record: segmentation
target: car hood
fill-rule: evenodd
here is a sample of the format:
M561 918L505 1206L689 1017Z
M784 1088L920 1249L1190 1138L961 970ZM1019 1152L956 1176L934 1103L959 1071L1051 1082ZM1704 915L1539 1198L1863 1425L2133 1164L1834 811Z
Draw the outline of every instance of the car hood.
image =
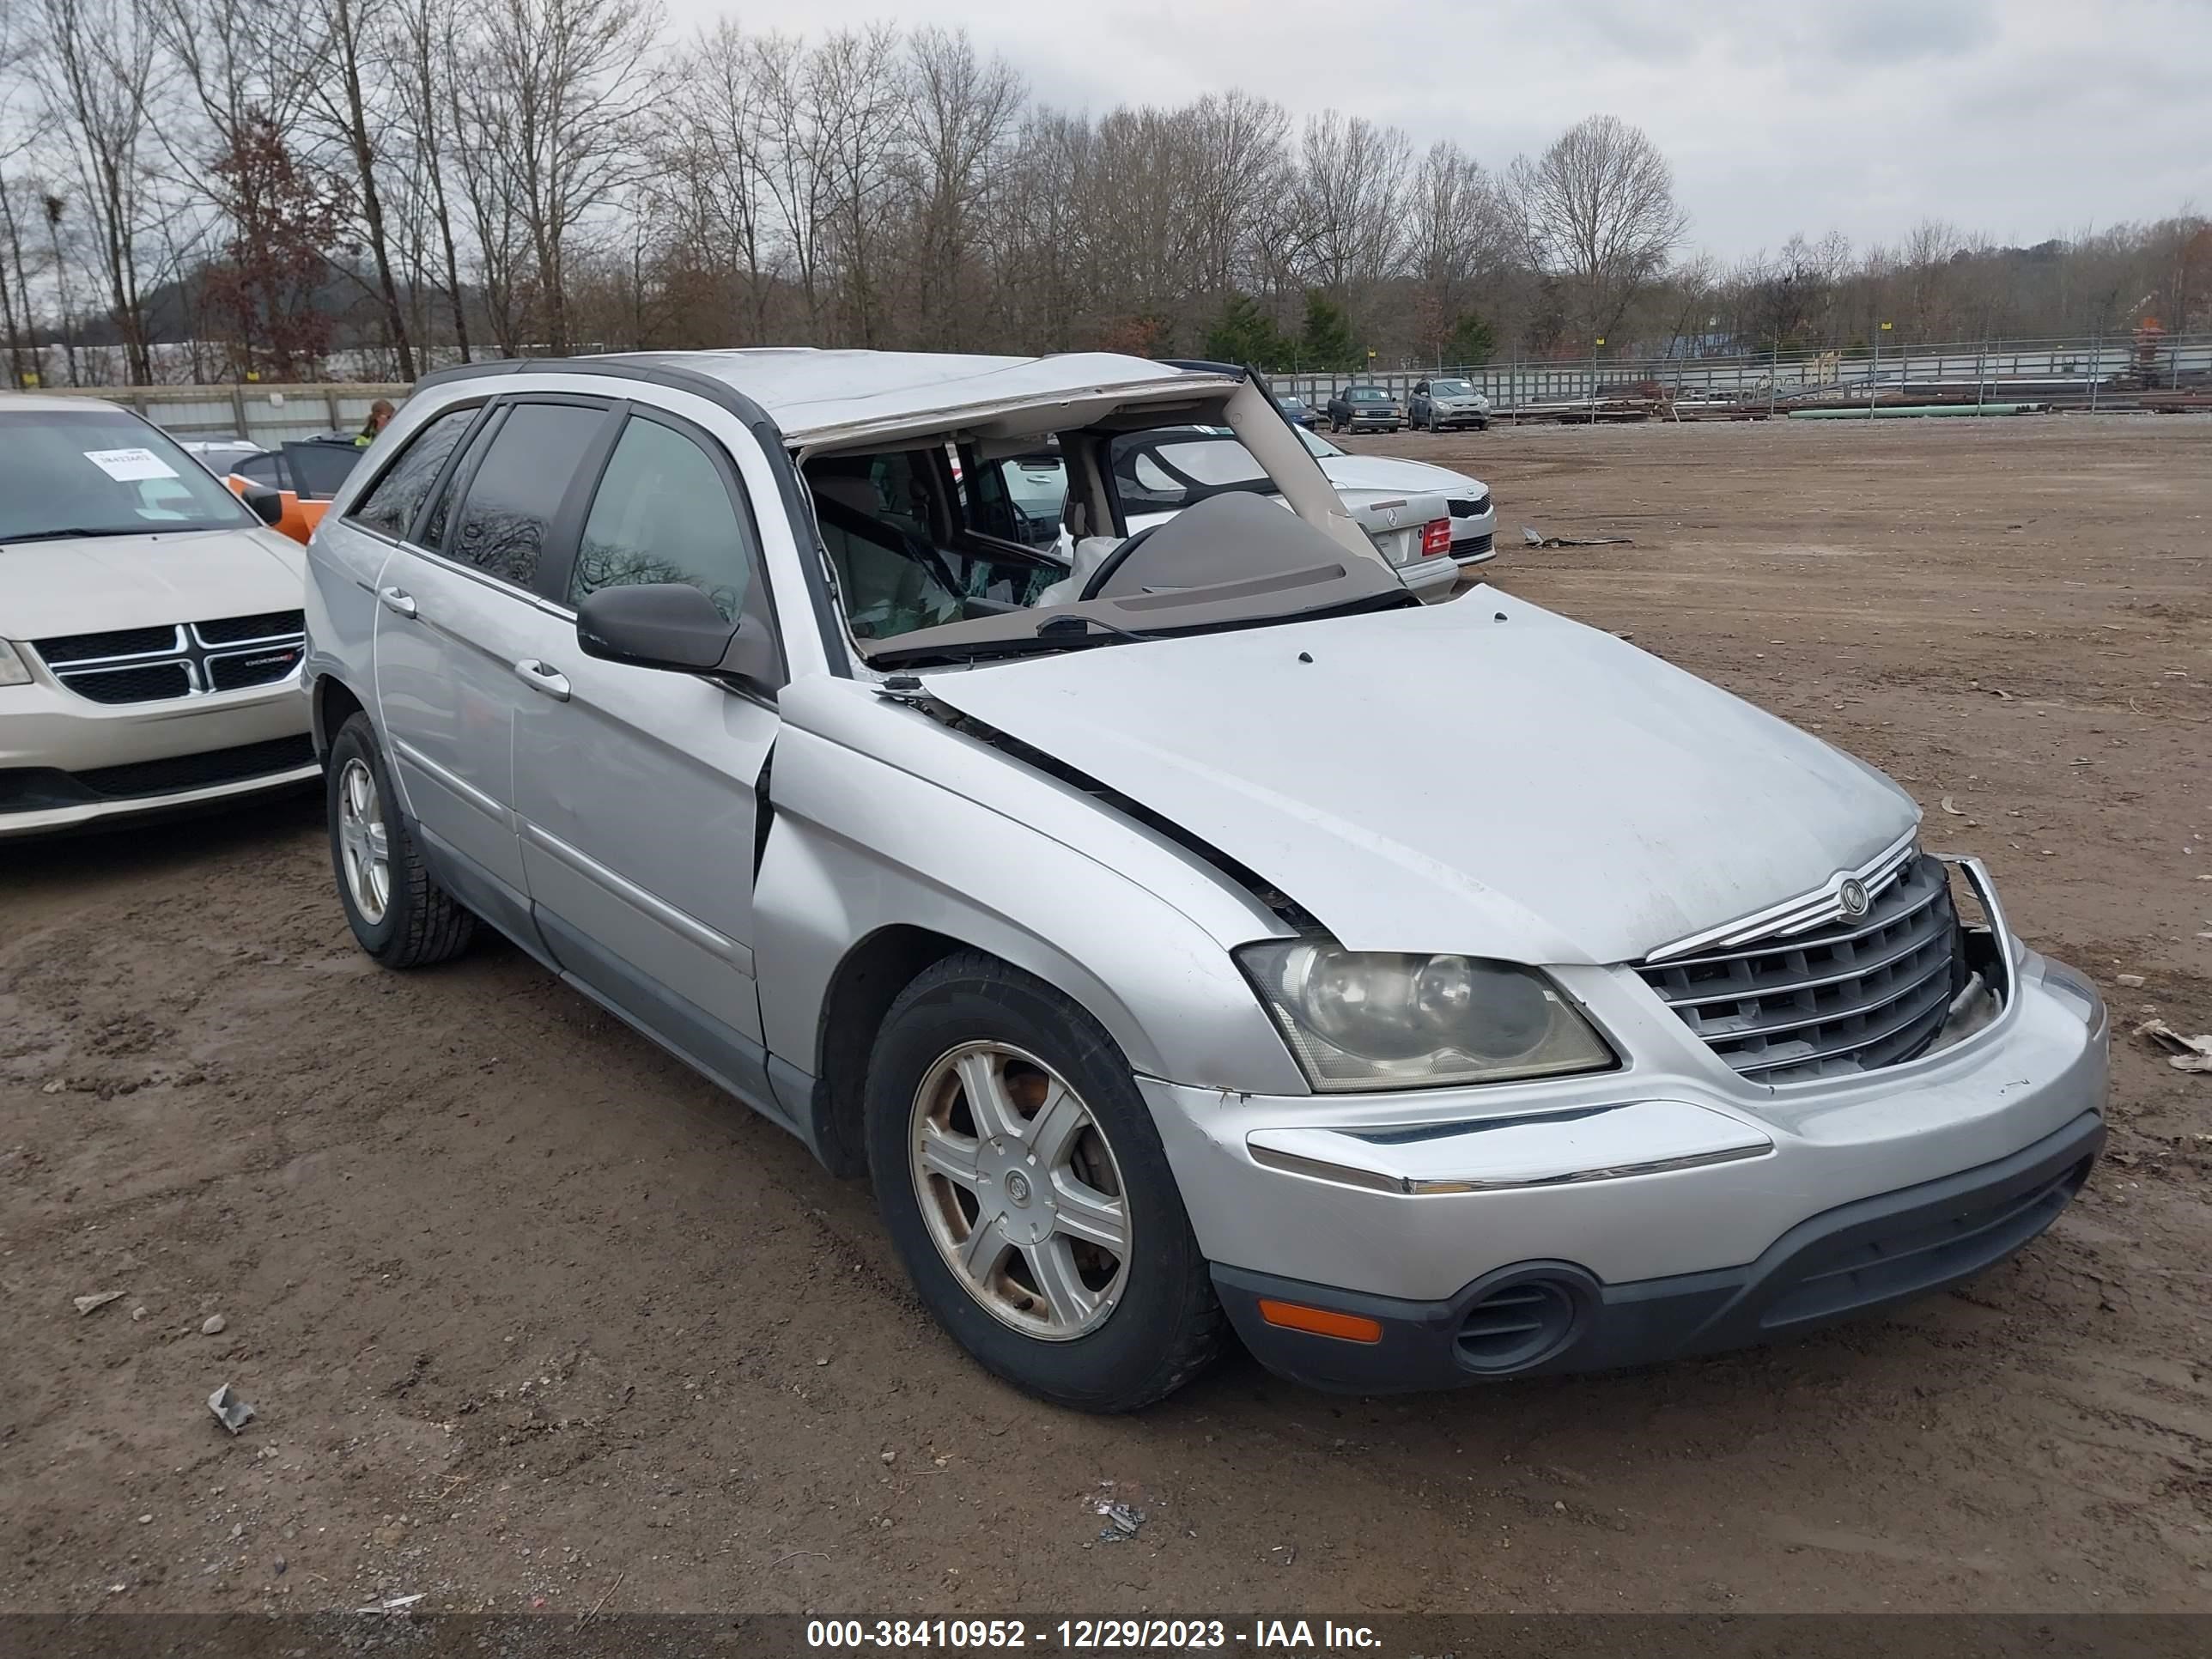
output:
M0 546L0 637L25 640L298 609L304 605L304 550L287 538L258 526L234 530L199 530L140 536L9 543Z
M1318 465L1339 490L1357 489L1441 492L1454 499L1486 494L1489 487L1476 479L1426 463L1385 456L1346 454L1316 458Z
M1883 851L1917 821L1912 800L1871 767L1630 645L1483 586L1443 605L1100 648L928 676L930 696L1111 787L1280 888L1351 949L1482 954L1531 963L1619 963L1810 890Z

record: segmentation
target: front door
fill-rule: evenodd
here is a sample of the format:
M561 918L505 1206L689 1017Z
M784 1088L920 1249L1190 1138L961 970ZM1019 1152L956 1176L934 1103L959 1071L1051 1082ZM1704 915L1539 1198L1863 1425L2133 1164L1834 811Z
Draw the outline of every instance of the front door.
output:
M598 588L627 583L688 581L710 594L730 619L769 614L751 513L738 477L715 440L678 418L633 407L583 518L561 599L564 613L533 617L515 739L515 796L521 856L539 933L561 967L702 1067L759 1103L769 1102L751 945L757 785L779 726L769 697L705 676L636 667L584 656L569 611Z

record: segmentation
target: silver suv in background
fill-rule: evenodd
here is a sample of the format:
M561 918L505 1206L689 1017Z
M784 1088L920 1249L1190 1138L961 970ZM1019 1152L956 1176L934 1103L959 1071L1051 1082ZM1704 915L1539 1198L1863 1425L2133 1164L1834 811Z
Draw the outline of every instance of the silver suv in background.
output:
M1436 432L1468 428L1486 431L1490 421L1490 399L1466 380L1441 377L1416 382L1408 398L1408 421L1413 428Z
M1484 586L1433 607L1408 596L1261 388L1243 375L1095 354L1036 360L770 350L483 365L428 376L340 494L309 549L309 665L338 898L360 946L392 969L452 956L484 924L798 1137L834 1171L869 1174L894 1248L943 1328L999 1376L1070 1406L1129 1410L1174 1390L1235 1336L1286 1376L1362 1392L1635 1364L1787 1335L1960 1281L2033 1239L2086 1180L2103 1139L2107 1023L2087 982L2014 936L1981 865L1923 848L1913 803L1870 767L1622 641ZM1132 534L1111 450L1129 432L1191 424L1229 428L1286 504L1226 491ZM1070 533L1111 544L1082 576L970 516L988 462L1051 446L1068 459ZM1424 708L1480 707L1443 747Z

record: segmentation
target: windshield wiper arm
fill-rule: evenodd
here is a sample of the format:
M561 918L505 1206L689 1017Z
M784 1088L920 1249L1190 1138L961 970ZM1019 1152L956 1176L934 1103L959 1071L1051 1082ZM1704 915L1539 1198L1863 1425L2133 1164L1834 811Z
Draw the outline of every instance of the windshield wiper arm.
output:
M64 526L24 533L0 533L0 544L58 539L100 538L150 533L146 526L106 527Z
M1098 617L1078 614L1068 614L1047 619L1040 623L1035 631L1038 639L1052 639L1065 635L1072 639L1086 636L1090 628L1096 627L1109 634L1139 641L1154 641L1165 636L1132 630Z

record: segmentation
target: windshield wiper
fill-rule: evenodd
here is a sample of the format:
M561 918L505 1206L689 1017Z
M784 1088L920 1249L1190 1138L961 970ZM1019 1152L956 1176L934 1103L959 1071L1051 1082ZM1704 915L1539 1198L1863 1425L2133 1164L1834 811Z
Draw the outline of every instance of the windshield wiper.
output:
M1094 627L1103 630L1109 635L1139 641L1154 641L1166 636L1132 630L1099 617L1072 613L1046 619L1039 623L1035 632L1039 639L1077 639L1087 637L1089 629Z
M76 538L89 538L163 533L174 530L213 528L209 526L193 526L179 523L114 527L64 526L24 533L0 533L0 544Z

